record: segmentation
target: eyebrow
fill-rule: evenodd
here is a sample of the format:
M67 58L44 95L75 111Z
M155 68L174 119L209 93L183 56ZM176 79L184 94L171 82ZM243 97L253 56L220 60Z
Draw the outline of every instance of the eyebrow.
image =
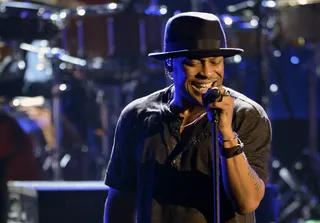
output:
M211 57L207 58L206 56L206 58L192 57L186 57L183 59L194 60L199 60L204 61L213 60L222 59L219 57Z

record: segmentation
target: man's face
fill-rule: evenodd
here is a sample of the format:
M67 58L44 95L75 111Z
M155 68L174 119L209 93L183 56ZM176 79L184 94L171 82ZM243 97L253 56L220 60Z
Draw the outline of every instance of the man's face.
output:
M217 87L222 85L224 74L224 59L221 55L220 57L194 58L182 57L173 59L173 74L172 72L175 87L178 92L177 93L181 96L194 104L198 104L202 105L202 95L205 94L208 88Z

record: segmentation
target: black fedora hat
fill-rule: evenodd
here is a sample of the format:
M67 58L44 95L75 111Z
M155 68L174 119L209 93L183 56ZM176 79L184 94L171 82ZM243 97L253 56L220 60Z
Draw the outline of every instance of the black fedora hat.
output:
M200 57L217 56L230 57L243 52L243 50L239 48L228 48L224 31L221 25L219 18L213 14L201 12L185 12L173 16L168 20L165 28L164 41L164 51L160 52L150 53L149 56L160 60L166 60L164 59L185 56L191 56Z

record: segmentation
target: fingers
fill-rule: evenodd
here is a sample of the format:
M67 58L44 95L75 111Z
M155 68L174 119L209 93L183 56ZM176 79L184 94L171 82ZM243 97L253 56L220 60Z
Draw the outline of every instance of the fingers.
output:
M221 95L224 96L230 96L231 94L231 92L229 90L225 89L224 90Z
M234 102L233 101L232 97L230 97L231 93L230 91L221 86L222 87L219 87L221 94L221 99L217 101L211 103L206 107L210 108L215 109L215 108L222 109L229 107L233 107Z
M230 96L231 93L230 90L226 89L223 85L222 85L218 86L218 87L220 91L222 96Z

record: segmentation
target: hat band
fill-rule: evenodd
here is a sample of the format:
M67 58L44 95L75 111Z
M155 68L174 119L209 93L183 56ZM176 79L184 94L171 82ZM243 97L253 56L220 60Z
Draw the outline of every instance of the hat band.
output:
M177 42L172 41L170 42L166 42L165 47L165 52L182 50L188 49L203 50L208 50L219 49L221 46L221 41L216 39L196 39L198 40L193 40L187 41L189 40Z

